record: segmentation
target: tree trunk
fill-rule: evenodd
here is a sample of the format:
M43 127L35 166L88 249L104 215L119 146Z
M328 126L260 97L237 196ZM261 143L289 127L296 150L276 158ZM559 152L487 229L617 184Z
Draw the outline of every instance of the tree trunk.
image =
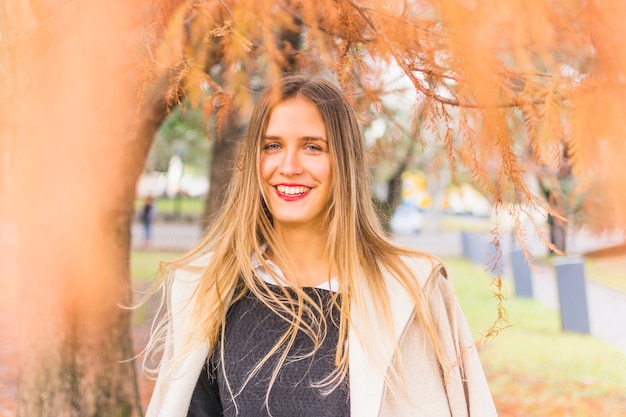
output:
M391 219L397 206L401 200L402 186L402 174L405 168L403 164L397 171L396 171L392 177L387 180L387 193L385 201L378 202L378 209L379 219L385 231L391 234Z
M390 207L390 212L392 213L401 201L402 197L402 185L403 187L402 175L406 168L406 164L401 164L397 171L387 182L388 186L387 193L387 202Z
M24 38L15 64L17 91L13 105L15 124L3 150L5 156L3 170L12 174L2 183L2 192L12 204L3 208L1 222L11 227L17 260L13 278L19 285L19 310L10 312L20 324L20 370L17 400L17 416L24 417L116 417L141 415L130 332L131 311L121 307L131 304L129 266L130 232L136 181L141 172L156 128L165 114L162 99L146 106L147 118L136 120L137 79L135 58L139 49L131 29L119 27L121 16L132 15L137 20L140 12L133 14L130 3L89 1L62 8L44 24L39 24Z
M237 116L234 113L229 119L220 135L220 139L213 143L211 161L209 167L210 183L205 212L205 228L210 226L221 208L223 204L229 182L230 182L234 170L239 149L245 130Z
M27 284L21 288L21 315L23 322L17 416L137 416L141 414L134 366L132 361L133 351L129 335L130 325L130 311L119 306L130 303L128 264L128 226L130 207L124 213L94 214L94 220L67 207L68 215L58 214L62 203L47 204L51 217L47 219L76 230L62 230L63 226L46 227L40 216L30 221L31 228L21 243L19 254L21 270L20 278ZM43 230L48 237L50 231L54 231L52 240L43 236ZM69 218L70 214L78 214L79 218ZM31 201L36 205L44 202L35 200ZM41 233L36 233L35 224Z
M550 231L550 235L551 243L560 251L565 254L566 252L566 230L564 222L558 219L553 218L549 221ZM550 254L557 254L554 250L550 249Z
M387 186L386 201L375 201L378 208L379 219L384 229L389 233L391 233L391 219L396 208L402 202L402 191L403 183L402 176L406 170L409 162L412 156L415 145L414 142L411 142L405 154L394 172L387 181Z

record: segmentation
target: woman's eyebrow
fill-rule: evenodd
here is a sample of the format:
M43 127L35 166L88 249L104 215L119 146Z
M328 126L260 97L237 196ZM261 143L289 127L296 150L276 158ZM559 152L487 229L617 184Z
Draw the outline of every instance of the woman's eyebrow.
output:
M318 141L327 142L327 139L321 136L303 136L299 138L300 140L309 142L312 141ZM281 136L271 135L266 135L261 139L266 140L281 140L282 138Z
M318 141L327 142L327 139L323 137L319 136L304 136L300 139L307 141Z

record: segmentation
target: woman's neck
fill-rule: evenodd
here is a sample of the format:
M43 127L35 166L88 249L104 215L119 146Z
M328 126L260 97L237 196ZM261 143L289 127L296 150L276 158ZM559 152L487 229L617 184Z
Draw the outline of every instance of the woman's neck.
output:
M293 264L291 265L282 265L281 260L271 254L268 254L272 260L281 268L289 284L303 287L308 286L315 286L328 281L330 274L330 263L327 257L326 246L327 241L326 234L322 232L316 233L311 233L310 231L294 230L286 230L282 228L276 231L276 238L279 246Z

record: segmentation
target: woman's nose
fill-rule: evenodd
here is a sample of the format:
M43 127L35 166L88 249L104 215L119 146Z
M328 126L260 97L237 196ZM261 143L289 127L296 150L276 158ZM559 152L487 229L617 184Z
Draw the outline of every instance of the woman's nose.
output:
M295 175L300 174L303 170L297 150L287 150L284 154L280 164L279 169L280 173L284 175Z

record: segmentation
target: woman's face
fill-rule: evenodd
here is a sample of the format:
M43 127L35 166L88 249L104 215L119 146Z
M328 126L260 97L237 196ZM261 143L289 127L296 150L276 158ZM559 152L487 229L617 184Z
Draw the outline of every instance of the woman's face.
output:
M274 219L274 226L277 230L282 227L313 227L316 231L324 230L324 223L329 204L332 179L332 171L326 127L322 117L315 105L307 99L297 96L275 106L270 115L266 131L262 140L260 158L260 174L264 193L268 207Z

